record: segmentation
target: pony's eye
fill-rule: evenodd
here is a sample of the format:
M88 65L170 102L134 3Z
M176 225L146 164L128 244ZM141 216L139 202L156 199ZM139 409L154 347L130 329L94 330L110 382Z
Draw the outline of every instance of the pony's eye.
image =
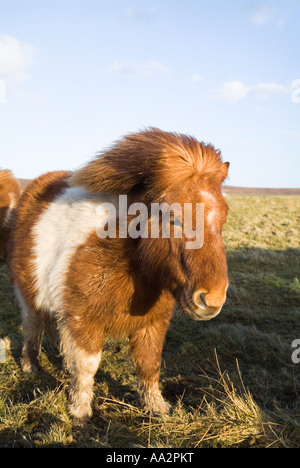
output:
M180 217L178 217L174 216L176 217L171 217L170 221L170 225L182 227L182 221Z

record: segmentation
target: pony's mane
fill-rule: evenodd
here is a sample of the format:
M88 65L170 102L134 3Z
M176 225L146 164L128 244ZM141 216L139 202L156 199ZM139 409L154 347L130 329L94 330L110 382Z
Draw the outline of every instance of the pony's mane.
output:
M74 186L81 186L91 193L106 192L127 193L142 184L154 191L162 191L179 184L196 174L206 179L212 179L219 175L222 180L226 177L228 166L223 164L220 151L215 150L212 145L207 145L190 136L175 133L165 132L156 128L151 128L141 132L130 134L115 143L111 148L101 153L84 167L74 172L70 179L70 184Z

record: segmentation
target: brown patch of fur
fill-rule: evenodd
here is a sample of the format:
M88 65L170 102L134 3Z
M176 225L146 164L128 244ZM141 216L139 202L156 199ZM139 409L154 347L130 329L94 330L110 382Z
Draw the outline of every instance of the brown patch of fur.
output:
M13 175L11 171L7 170L1 170L0 173L0 261L7 261L8 249L9 238L14 215L17 204L20 194L20 185L17 179Z

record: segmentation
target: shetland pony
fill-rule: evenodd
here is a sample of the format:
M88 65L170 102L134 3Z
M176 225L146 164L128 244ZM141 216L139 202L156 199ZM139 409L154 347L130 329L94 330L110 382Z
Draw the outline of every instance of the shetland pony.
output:
M137 368L142 407L147 411L166 414L171 406L163 399L159 386L159 377L163 344L176 302L193 320L209 320L219 314L225 301L228 283L226 258L221 233L228 209L221 192L221 185L227 175L229 163L223 163L219 152L191 137L151 128L141 132L128 135L81 168L73 172L54 172L46 174L35 180L24 190L20 200L13 231L11 258L11 274L22 311L25 339L21 362L24 373L38 370L38 356L44 328L55 322L58 328L61 352L72 379L69 406L71 414L80 420L84 420L92 415L93 380L99 365L104 340L107 335L129 338L132 358ZM97 228L107 226L108 220L102 207L109 204L116 207L119 194L127 195L129 204L140 203L149 208L153 203L191 204L194 214L196 203L204 204L204 243L200 249L187 249L184 235L180 238L174 234L182 219L170 217L170 238L137 236L98 237Z
M12 221L13 217L17 204L20 194L20 185L17 179L15 178L10 170L0 170L0 262L7 262L8 245L11 228Z

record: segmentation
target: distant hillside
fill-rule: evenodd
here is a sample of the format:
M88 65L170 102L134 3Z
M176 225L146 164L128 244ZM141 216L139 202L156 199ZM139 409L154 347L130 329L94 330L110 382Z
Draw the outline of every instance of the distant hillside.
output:
M32 181L29 179L18 179L20 184L21 190L22 190Z
M238 195L270 195L268 196L277 195L300 195L300 188L291 189L289 188L283 188L279 189L273 188L250 188L242 187L228 186L224 185L223 188L223 192L229 195L233 194ZM19 179L20 184L22 190L30 183L31 179Z
M288 188L279 188L281 189L273 188L252 188L242 187L228 186L224 185L222 189L224 193L230 195L230 194L243 195L270 195L268 196L277 195L300 195L300 188L294 188L296 189Z

